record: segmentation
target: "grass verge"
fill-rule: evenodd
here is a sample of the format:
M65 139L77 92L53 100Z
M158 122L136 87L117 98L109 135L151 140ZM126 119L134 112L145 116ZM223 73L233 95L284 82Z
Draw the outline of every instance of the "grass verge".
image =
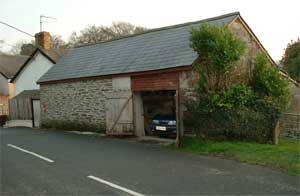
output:
M211 155L225 158L232 159L244 162L266 166L273 168L282 170L286 172L291 175L300 175L300 141L283 138L280 138L278 145L265 144L261 144L250 142L224 141L220 141L204 140L197 138L191 138L183 137L183 146L179 150L184 152L195 153L203 155ZM173 143L170 147L176 149Z

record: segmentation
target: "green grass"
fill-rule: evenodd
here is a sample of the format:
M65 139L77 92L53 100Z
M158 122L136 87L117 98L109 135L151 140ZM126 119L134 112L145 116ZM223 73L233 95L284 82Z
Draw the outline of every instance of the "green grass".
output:
M291 175L300 175L300 141L285 139L287 138L280 138L278 145L265 144L261 144L249 142L220 141L203 140L196 138L183 138L183 146L179 150L187 152L200 154L204 155L208 155L219 156L230 159L234 159L239 161L266 166L273 168L280 169L286 172ZM173 144L171 148L175 148Z

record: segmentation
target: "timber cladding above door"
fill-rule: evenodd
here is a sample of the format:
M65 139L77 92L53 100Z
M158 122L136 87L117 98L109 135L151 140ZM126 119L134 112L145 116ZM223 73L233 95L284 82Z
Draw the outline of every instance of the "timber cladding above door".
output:
M178 73L160 73L156 74L138 76L132 76L131 81L131 90L134 91L146 91L165 90L174 90L178 89Z

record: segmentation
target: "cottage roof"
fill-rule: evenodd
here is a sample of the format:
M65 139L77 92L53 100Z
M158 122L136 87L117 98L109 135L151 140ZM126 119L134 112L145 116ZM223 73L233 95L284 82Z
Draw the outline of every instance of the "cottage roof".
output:
M50 61L54 64L62 57L65 51L66 50L44 50L41 48L36 48L29 57L27 57L26 61L23 62L12 78L11 81L13 83L15 79L19 76L22 71L35 56L36 54L40 53Z
M40 90L36 89L34 90L25 90L20 93L11 99L20 99L18 98L27 99L40 99Z
M140 34L124 37L119 39L82 47L72 49L55 65L39 79L38 83L44 82L78 78L119 74L138 72L159 70L169 68L191 65L197 56L197 54L190 48L189 43L190 31L191 27L199 27L201 24L206 23L223 26L229 24L240 14L237 12L232 13L204 20L182 24L150 30Z
M0 57L0 73L6 77L8 79L10 79L14 77L14 76L20 68L28 58L28 56L20 55L13 55L1 54Z

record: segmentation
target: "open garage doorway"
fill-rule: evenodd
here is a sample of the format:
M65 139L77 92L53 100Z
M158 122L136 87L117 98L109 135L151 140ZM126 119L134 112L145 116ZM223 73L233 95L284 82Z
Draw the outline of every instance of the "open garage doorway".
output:
M135 92L133 96L134 105L135 119L136 132L137 136L150 136L170 138L176 139L176 133L177 129L176 124L176 90L162 90L160 91L147 91Z

